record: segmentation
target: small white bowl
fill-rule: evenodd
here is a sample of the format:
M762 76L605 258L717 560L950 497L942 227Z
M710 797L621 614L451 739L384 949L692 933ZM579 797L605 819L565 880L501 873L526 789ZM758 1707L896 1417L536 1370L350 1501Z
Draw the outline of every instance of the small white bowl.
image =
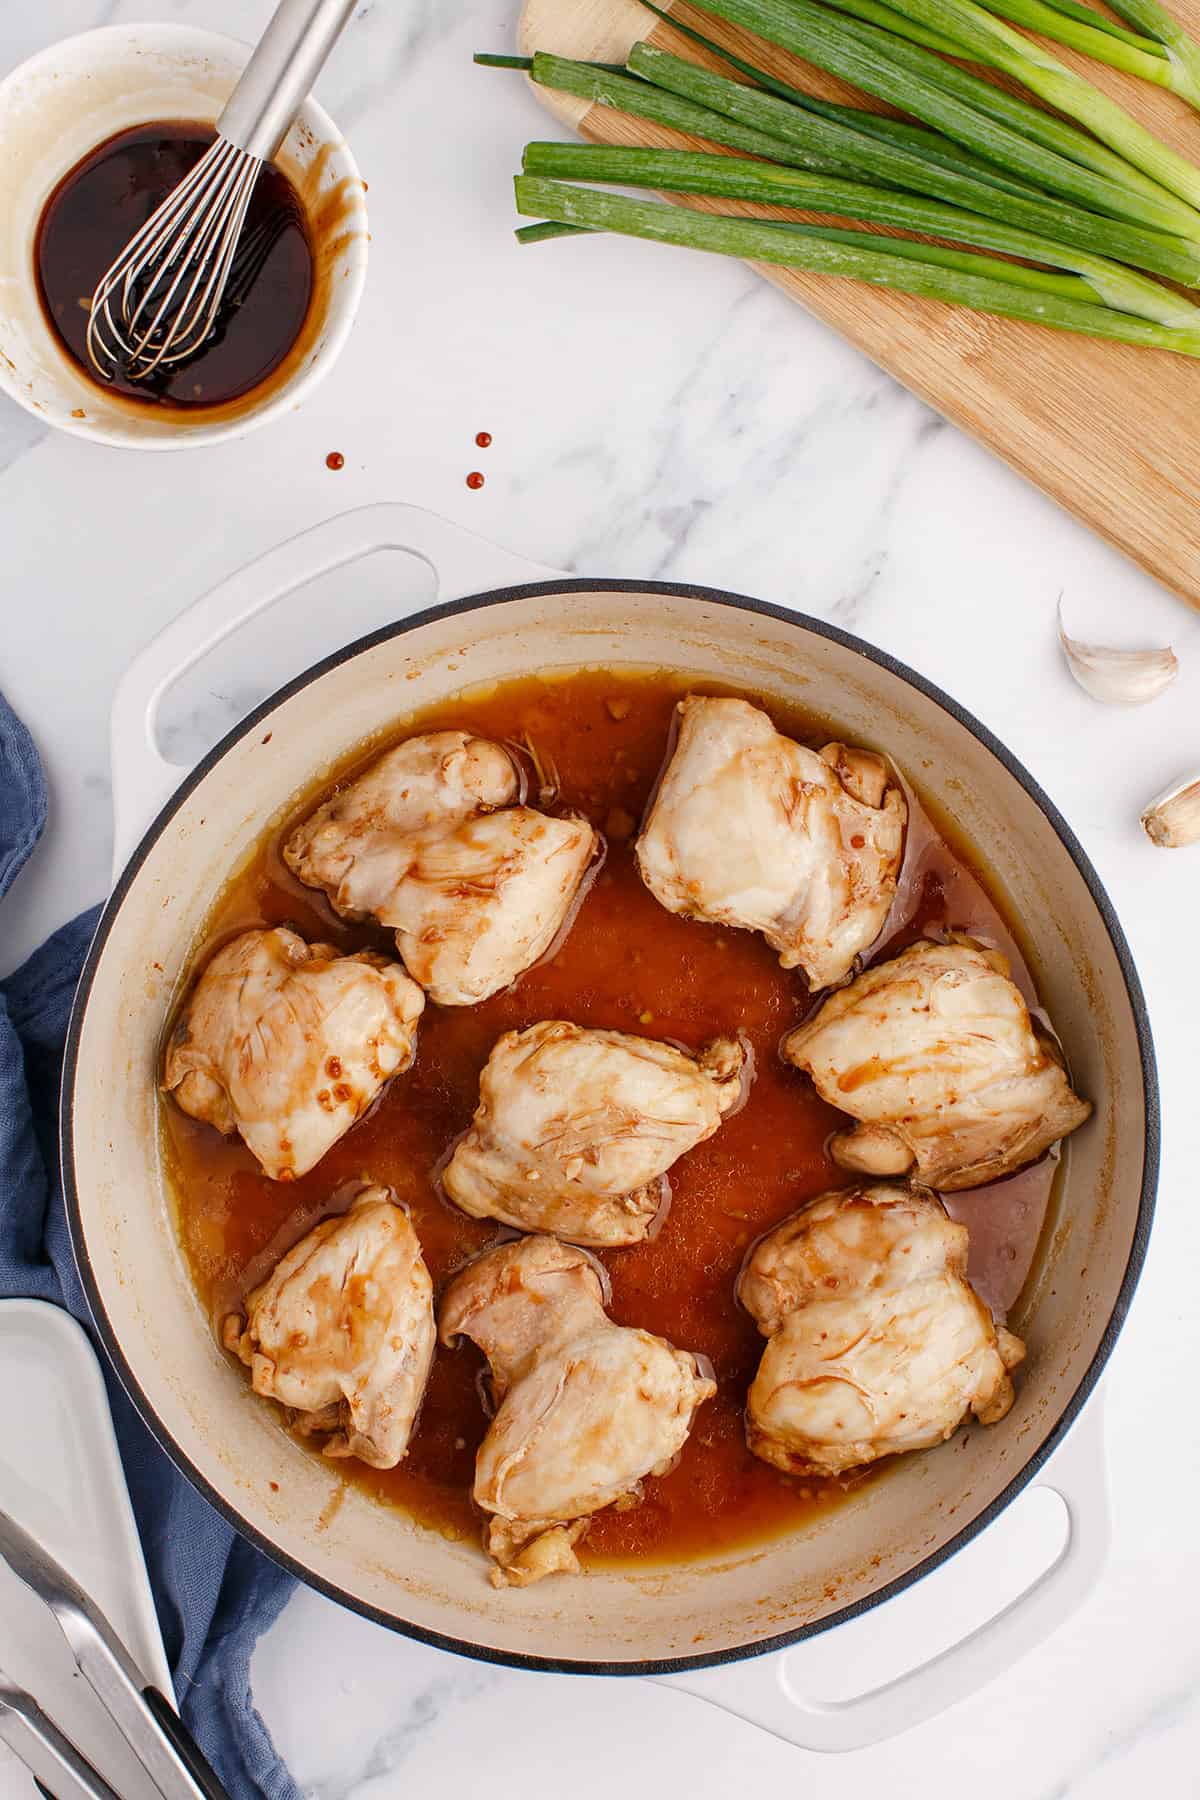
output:
M21 66L0 83L0 388L46 423L94 441L135 449L178 450L239 436L296 407L333 365L349 335L364 285L369 250L365 188L351 153L326 112L309 98L277 159L299 193L308 214L316 262L314 298L302 337L280 371L252 392L220 408L190 410L144 405L106 392L86 377L62 347L43 312L34 265L36 237L44 206L61 179L99 143L134 125L159 119L215 122L249 55L248 47L224 36L178 25L141 24L98 29L55 44Z

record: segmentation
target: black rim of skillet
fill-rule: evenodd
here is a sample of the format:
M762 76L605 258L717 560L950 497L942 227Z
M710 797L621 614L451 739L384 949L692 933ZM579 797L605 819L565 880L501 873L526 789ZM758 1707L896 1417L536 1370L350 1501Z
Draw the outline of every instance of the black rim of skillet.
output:
M515 585L435 605L361 638L312 666L254 709L199 762L152 822L108 898L84 966L70 1021L63 1071L60 1140L67 1217L74 1255L98 1335L130 1399L167 1456L235 1531L305 1584L376 1623L421 1642L484 1662L544 1672L606 1676L651 1676L720 1666L781 1650L864 1614L938 1568L987 1526L1022 1492L1067 1434L1095 1386L1123 1327L1144 1263L1154 1210L1160 1147L1159 1093L1152 1037L1145 1002L1128 943L1107 894L1086 853L1058 809L1016 757L983 725L946 693L889 654L830 624L776 605L726 591L688 584L625 580L567 579ZM366 651L439 620L533 596L561 597L602 592L671 596L770 617L849 648L914 688L973 734L1036 803L1070 855L1104 923L1120 967L1137 1034L1146 1109L1145 1151L1138 1217L1121 1286L1093 1360L1047 1437L993 1501L939 1548L878 1590L813 1622L718 1651L637 1661L581 1659L507 1651L422 1627L377 1608L318 1575L272 1543L213 1488L161 1424L125 1356L106 1313L84 1240L74 1166L73 1114L82 1027L90 992L115 918L148 855L186 799L231 748L260 725L279 706L326 673Z

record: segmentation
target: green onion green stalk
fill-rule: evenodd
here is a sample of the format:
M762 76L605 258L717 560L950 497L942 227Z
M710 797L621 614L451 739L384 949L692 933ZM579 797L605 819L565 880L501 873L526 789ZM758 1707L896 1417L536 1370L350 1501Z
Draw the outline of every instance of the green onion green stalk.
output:
M1182 92L1162 45L1120 27L1082 6L1060 4L1060 0L982 0L986 11L1067 45L1134 76Z
M862 140L838 123L819 119L772 94L765 94L650 45L641 42L632 48L627 67L643 80L711 111L724 113L744 127L797 146L849 159L862 152ZM1090 171L1039 146L1027 146L1029 163L1042 170L1041 189L1059 192L1081 205L1117 217L1142 220L1147 202ZM893 144L888 153L871 152L870 171L876 178L957 199L943 187L925 187L929 168L919 155ZM1011 136L1006 129L984 121L981 128L991 135ZM1169 214L1176 203L1166 196ZM960 182L965 178L952 174L950 180Z
M1012 193L1041 194L1033 185L1002 174L999 169L938 132L893 117L827 101L796 88L752 64L648 0L640 0L647 9L671 25L676 32L725 61L759 87L821 117L853 128L882 142L896 144L913 151L937 165L971 175Z
M775 230L821 241L839 242L916 262L1004 280L1026 288L1092 304L1097 300L1095 290L1082 278L1028 267L973 253L890 236L822 225L812 225L789 221L768 221ZM603 235L588 227L545 221L519 228L513 235L523 246L556 238Z
M1099 302L1167 325L1200 328L1200 307L1116 261L998 221L918 196L725 156L693 152L531 142L524 151L523 172L526 176L616 184L791 207L928 235L1048 265L1084 278Z
M1200 244L1058 203L1035 193L1012 193L937 164L893 142L889 144L692 65L647 45L638 45L631 54L631 65L657 79L674 79L742 114L769 122L770 133L730 122L724 132L715 109L675 95L676 104L693 108L688 117L716 120L696 132L730 144L739 128L772 163L746 164L735 159L707 156L691 164L676 160L689 153L620 150L618 157L660 156L673 180L697 176L716 182L759 180L763 192L738 192L737 197L798 206L812 205L804 199L774 198L771 184L787 171L770 167L774 163L911 190L1079 250L1135 266L1190 286L1200 286ZM673 115L647 98L656 92L649 80L619 79L590 70L590 66L539 55L534 58L534 80L575 93L610 95L607 103L651 112L664 123ZM559 146L569 156L589 155L587 146ZM673 189L730 194L728 187ZM570 169L544 169L532 172L570 175ZM642 181L640 185L670 186L664 179ZM555 146L533 146L534 152L552 151Z
M1085 110L1127 121L1129 133L1104 132L1089 118L1083 120L1133 165L1167 190L1160 197L1135 191L1110 176L1083 168L1023 136L1020 131L976 110L943 84L942 72L954 66L930 57L935 69L916 75L909 59L895 56L885 34L863 26L850 32L836 15L805 0L706 0L707 10L750 29L913 116L1024 179L1075 200L1077 204L1192 239L1200 239L1200 216L1182 190L1189 187L1200 202L1200 170L1177 156L1097 90L969 0L897 0L897 9L957 20L961 53L971 55L975 36L1000 47L1002 33L1063 73L1061 82L1014 51L1005 51L1006 72L1015 73L1018 61L1060 96L1049 102L1080 118ZM1068 104L1076 87L1095 99L1097 108ZM987 29L959 20L968 11L985 22ZM1139 154L1112 139L1124 135ZM915 49L895 41L900 51Z
M1200 204L1200 169L1173 150L1106 95L1040 45L1027 38L970 0L896 0L896 10L923 26L942 33L960 45L960 54L985 56L991 65L1014 77L1047 104L1078 121L1135 166L1194 207ZM1147 58L1158 67L1174 70L1182 66L1168 59L1162 64ZM1200 91L1190 88L1187 97L1196 100ZM803 0L787 0L788 5L801 5Z
M516 179L517 210L521 215L855 280L885 288L1130 345L1168 349L1187 356L1200 356L1200 328L1183 329L1047 292L929 262L917 262L891 251L859 247L826 235L808 237L771 223L714 216L659 202L649 202L522 175Z
M1186 75L1192 94L1200 92L1200 45L1154 0L1109 0L1113 10L1121 17L1161 45L1169 60ZM1056 0L1057 5L1069 4L1069 0Z
M1160 185L1084 131L984 79L911 44L895 39L853 17L844 22L850 34L882 51L895 66L940 87L984 115L1015 130L1027 138L1105 176L1135 193L1170 203L1173 197ZM849 0L829 0L839 9Z
M745 125L690 100L632 77L626 70L617 75L595 65L541 53L534 55L529 72L535 83L702 139L790 166L830 173L851 174L855 171L814 140L809 144L788 143Z

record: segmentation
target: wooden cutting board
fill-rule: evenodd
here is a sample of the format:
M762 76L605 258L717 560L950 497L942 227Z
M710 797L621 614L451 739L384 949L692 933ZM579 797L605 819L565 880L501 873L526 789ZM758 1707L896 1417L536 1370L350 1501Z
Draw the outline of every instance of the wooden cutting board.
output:
M1200 362L1162 352L1106 344L828 277L759 266L763 275L836 330L940 413L976 438L1191 604L1200 608ZM520 33L524 53L538 49L584 60L622 61L639 37L700 61L704 54L633 0L525 0ZM1073 62L1178 150L1200 163L1200 117L1179 99L1054 47L1055 54ZM863 104L863 96L737 29L663 0L679 17L795 85L828 97ZM696 143L652 124L538 87L533 90L562 121L595 142L665 146ZM1188 28L1200 36L1200 0L1168 0ZM755 212L754 207L698 200L713 210Z

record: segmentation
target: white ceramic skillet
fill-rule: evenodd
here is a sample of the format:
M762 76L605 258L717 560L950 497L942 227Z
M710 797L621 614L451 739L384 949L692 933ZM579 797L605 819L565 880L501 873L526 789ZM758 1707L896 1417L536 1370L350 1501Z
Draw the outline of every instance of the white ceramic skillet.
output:
M1127 945L1096 875L1063 819L1012 755L949 698L884 654L825 624L731 594L665 584L559 579L412 508L383 506L343 516L270 554L176 620L131 669L117 696L113 740L119 875L86 967L70 1035L64 1084L63 1153L74 1246L99 1329L131 1395L170 1456L239 1530L318 1589L392 1628L477 1657L558 1672L651 1674L732 1709L801 1745L846 1749L931 1715L996 1672L1068 1611L1092 1581L1106 1541L1101 1464L1083 1423L1052 1463L1052 1481L1069 1503L1070 1533L1063 1556L1025 1596L952 1651L862 1700L815 1708L799 1698L786 1656L754 1661L875 1605L952 1555L1040 1474L1088 1396L1121 1328L1143 1257L1153 1204L1158 1129L1152 1042ZM175 1239L159 1153L155 1086L163 1028L216 891L316 773L411 712L477 683L579 664L661 666L748 686L831 716L846 739L883 746L988 858L1023 925L1040 990L1096 1116L1066 1147L1059 1212L1033 1293L1016 1323L1029 1344L1013 1410L998 1427L964 1430L947 1446L912 1457L818 1523L773 1542L704 1561L600 1571L518 1592L491 1589L477 1545L445 1541L349 1490L337 1509L337 1471L296 1446L215 1344ZM155 711L174 678L248 617L314 578L385 547L412 549L434 567L450 600L390 626L328 658L253 712L184 779L154 748Z

